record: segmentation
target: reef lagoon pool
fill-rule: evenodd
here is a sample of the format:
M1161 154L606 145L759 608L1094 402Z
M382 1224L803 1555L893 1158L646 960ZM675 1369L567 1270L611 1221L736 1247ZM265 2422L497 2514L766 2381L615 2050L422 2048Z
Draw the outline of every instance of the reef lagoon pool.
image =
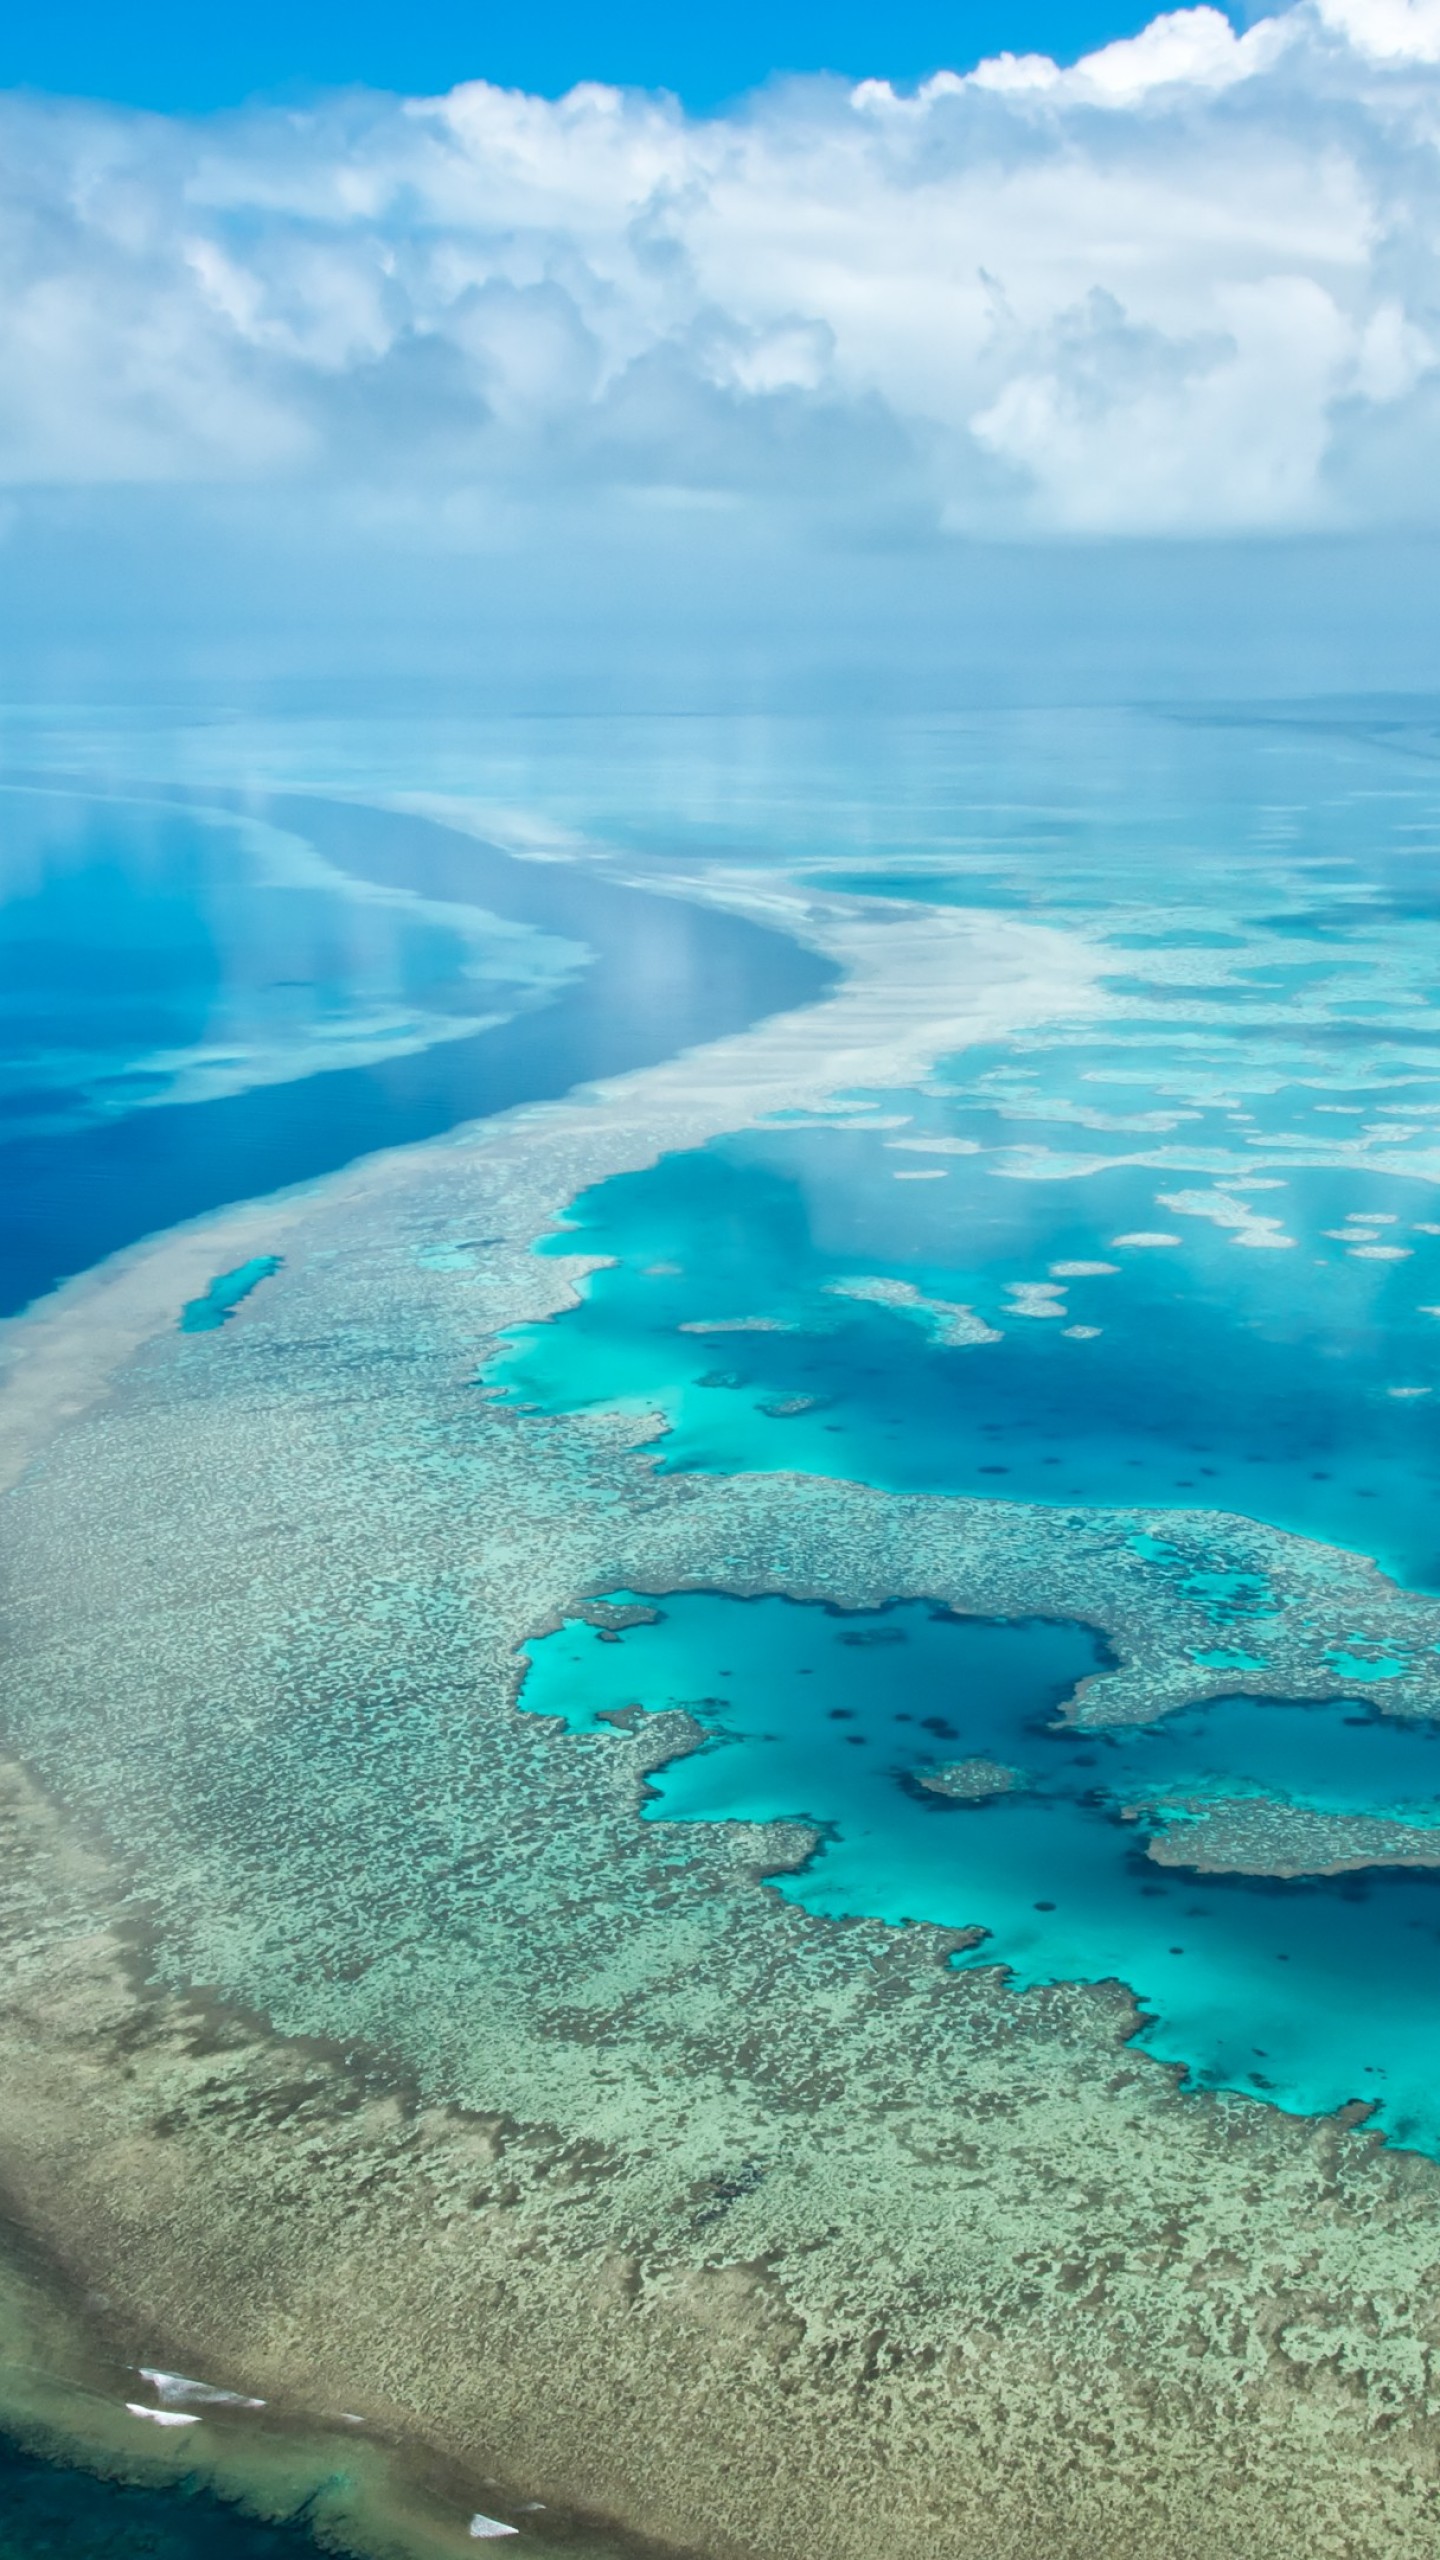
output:
M1355 2101L1380 2109L1391 2136L1440 2153L1440 1726L1390 1721L1355 1703L1295 1704L1235 1695L1139 1728L1076 1726L1059 1712L1077 1683L1101 1668L1104 1652L1081 1626L970 1620L913 1603L871 1613L691 1591L653 1600L622 1592L530 1646L522 1706L590 1731L630 1712L685 1711L704 1739L657 1773L646 1815L654 1821L800 1822L815 1829L813 1854L773 1886L836 1922L864 1916L975 1933L957 1965L1004 1965L1020 1985L1117 1979L1136 1995L1144 2049L1183 2067L1188 2085L1260 2094L1298 2113L1324 2114ZM1210 1816L1279 1807L1329 1815L1328 1854L1356 1862L1331 1876L1214 1872ZM1435 1872L1374 1871L1366 1825L1393 1817ZM1240 1857L1284 1859L1283 1833L1267 1852L1248 1831Z
M891 1487L1102 1507L1150 1502L1237 1512L1372 1555L1411 1587L1440 1587L1440 1232L1428 1120L1416 1113L1371 1161L1319 1162L1325 1137L1239 1146L1214 1105L1154 1115L1190 1128L1164 1147L1106 1136L1081 1157L1066 1122L1077 1062L1097 1119L1115 1095L1090 1043L1026 1074L1026 1149L984 1092L984 1061L944 1092L892 1095L823 1126L766 1128L619 1178L578 1200L550 1251L595 1257L579 1307L553 1324L518 1332L496 1378L515 1399L555 1412L626 1409L664 1417L661 1464L731 1473L774 1467L843 1475ZM1291 1129L1315 1106L1305 1089L1283 1097Z

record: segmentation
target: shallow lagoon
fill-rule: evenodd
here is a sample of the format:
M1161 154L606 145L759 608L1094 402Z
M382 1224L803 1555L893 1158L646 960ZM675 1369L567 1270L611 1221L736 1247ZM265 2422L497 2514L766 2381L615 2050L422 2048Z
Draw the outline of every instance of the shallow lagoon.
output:
M1082 1627L964 1620L914 1604L850 1615L786 1601L688 1593L665 1596L652 1623L598 1627L579 1619L533 1644L521 1705L589 1730L627 1709L686 1709L709 1739L657 1775L649 1816L660 1821L805 1819L820 1832L815 1856L776 1888L837 1922L860 1915L984 1932L959 1965L1004 1964L1022 1986L1075 1979L1125 1982L1145 2015L1144 2048L1184 2067L1190 2085L1260 2094L1304 2114L1382 2098L1392 2137L1440 2153L1439 1875L1386 1872L1294 1881L1162 1871L1145 1856L1146 1822L1133 1811L1157 1798L1259 1791L1307 1806L1440 1822L1440 1733L1430 1724L1400 1726L1351 1706L1288 1705L1237 1696L1138 1730L1073 1728L1057 1712L1074 1684L1102 1665L1097 1641ZM925 1784L948 1766L976 1763L1009 1776L1009 1786L959 1801Z
M1440 1585L1440 1316L1440 1240L1417 1227L1434 1202L1414 1182L1319 1167L1287 1174L1283 1191L1241 1192L1202 1175L1107 1167L1072 1180L1009 1179L990 1155L941 1157L942 1179L910 1185L894 1173L930 1160L898 1150L894 1132L836 1128L735 1139L608 1185L578 1202L557 1249L606 1257L573 1315L519 1336L498 1377L515 1397L557 1411L626 1406L667 1416L661 1463L728 1473L775 1467L841 1474L892 1487L1097 1505L1159 1503L1230 1509L1371 1554L1412 1587ZM1281 1201L1292 1248L1248 1250L1210 1213L1215 1200L1269 1215ZM947 1311L962 1306L978 1321L975 1340L947 1341ZM1358 1199L1391 1223L1350 1228ZM1371 1233L1392 1261L1356 1248ZM900 1295L865 1294L879 1280Z
M549 1412L626 1410L660 1415L662 1468L826 1472L888 1487L1101 1508L1140 1503L1233 1511L1372 1556L1410 1587L1440 1587L1439 1060L1434 1046L1436 783L1393 775L1357 741L1254 730L1177 732L1111 777L1107 832L1100 753L1082 761L1072 801L996 800L944 843L933 809L923 863L883 836L845 866L807 856L810 890L904 908L1017 910L1077 929L1105 953L1102 1011L949 1059L915 1089L867 1092L602 1185L578 1201L550 1250L596 1258L572 1313L517 1333L490 1378L514 1401ZM865 1752L835 1734L854 1660L831 1634L818 1714L831 1743L822 1802L807 1743L757 1742L790 1708L765 1645L748 1660L754 1700L721 1718L741 1738L667 1770L656 1811L684 1816L809 1814L834 1829L792 1891L817 1908L985 1927L985 1951L1026 1981L1117 1976L1149 2013L1142 2041L1199 2083L1266 2093L1305 2113L1384 2090L1390 2131L1440 2148L1434 1980L1440 1889L1427 1875L1189 1879L1154 1867L1112 1795L1042 1786L958 1809L890 1776L876 1793ZM1146 1735L1032 1742L1044 1765L1143 1763L1156 1785L1258 1788L1354 1814L1387 1804L1408 1756L1416 1803L1434 1802L1433 1740L1365 1716L1235 1700ZM720 1693L725 1660L747 1644L722 1601L667 1600L664 1626L620 1638L645 1703ZM1264 1594L1219 1593L1206 1668L1266 1669ZM1045 1719L1011 1695L988 1739L955 1744L1013 1761ZM1377 1705L1398 1661L1373 1645L1339 1646L1334 1667ZM575 1713L614 1696L593 1636L575 1637L586 1662ZM535 1705L564 1689L542 1648L525 1697Z

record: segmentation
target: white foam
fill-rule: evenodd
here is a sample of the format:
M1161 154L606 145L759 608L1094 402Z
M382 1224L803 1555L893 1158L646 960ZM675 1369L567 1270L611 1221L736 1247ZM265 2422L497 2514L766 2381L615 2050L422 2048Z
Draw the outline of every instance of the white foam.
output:
M138 2368L141 2378L149 2383L164 2408L173 2408L193 2404L259 2409L265 2405L264 2401L180 2375L153 2368Z

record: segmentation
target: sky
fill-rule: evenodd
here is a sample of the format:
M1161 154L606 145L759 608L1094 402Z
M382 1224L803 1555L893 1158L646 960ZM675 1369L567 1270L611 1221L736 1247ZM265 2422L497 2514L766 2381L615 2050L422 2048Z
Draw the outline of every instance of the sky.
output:
M104 98L168 112L197 113L234 106L253 96L359 84L411 94L437 93L476 77L554 97L583 79L671 90L694 112L709 113L779 72L830 72L913 82L945 67L964 69L1000 50L1047 52L1067 61L1145 23L1143 0L923 0L733 0L724 7L676 7L673 0L554 0L517 7L512 0L435 0L400 10L392 0L246 0L246 5L197 9L190 0L51 0L49 7L10 8L0 25L0 85Z
M691 98L587 81L554 95L475 76L443 88L285 90L262 12L248 39L271 93L226 106L213 94L142 104L22 89L0 99L0 632L21 647L27 615L77 630L164 616L313 619L343 593L346 620L538 616L538 625L730 614L903 623L908 579L918 629L1006 591L996 551L1146 548L1179 616L1199 549L1232 562L1233 622L1264 618L1278 544L1372 545L1368 568L1340 573L1332 602L1398 580L1402 670L1440 580L1440 0L1301 0L1243 28L1207 5L1174 10L1071 56L1008 48L914 82L896 68L919 23L885 26L889 76L785 75L712 108L719 53L693 56ZM72 21L75 89L100 80L104 49ZM1113 603L1133 576L1101 565L1093 591ZM650 61L640 19L617 27ZM128 85L147 95L143 46Z

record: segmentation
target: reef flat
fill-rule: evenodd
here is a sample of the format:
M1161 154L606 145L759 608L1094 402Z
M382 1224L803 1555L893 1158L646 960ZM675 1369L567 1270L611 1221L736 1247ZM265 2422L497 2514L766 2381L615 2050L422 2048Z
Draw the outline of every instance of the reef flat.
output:
M1358 1661L1385 1659L1385 1714L1424 1719L1440 1706L1440 1601L1405 1593L1363 1558L1215 1510L1088 1509L891 1493L817 1476L660 1473L646 1414L547 1416L494 1398L488 1368L502 1330L569 1304L586 1261L532 1250L585 1185L744 1118L911 1076L969 1035L1101 1004L1082 949L1023 927L958 925L938 950L929 921L857 940L855 974L828 1004L734 1044L142 1251L12 1337L20 1396L7 1543L5 1734L32 1781L15 1799L0 2036L0 2153L18 2213L81 2287L104 2294L122 2348L298 2410L346 2410L493 2478L508 2497L586 2511L705 2554L1001 2560L1433 2553L1437 2528L1440 2166L1367 2132L1363 2105L1311 2122L1235 2095L1188 2092L1135 2045L1137 2007L1117 1982L1017 1988L994 1968L954 1969L960 1931L822 1919L765 1883L795 1875L814 1845L803 1827L642 1820L655 1772L698 1736L693 1719L645 1717L586 1733L517 1710L526 1645L597 1594L762 1593L858 1611L905 1599L1095 1628L1112 1656L1072 1703L1077 1728L1121 1728L1234 1690L1226 1634L1262 1632L1246 1688L1279 1699L1352 1697ZM283 1246L283 1262L222 1329L180 1332L179 1311L216 1274Z
M1216 1874L1227 1873L1276 1876L1333 1875L1376 1867L1440 1868L1440 1828L1357 1813L1335 1813L1262 1798L1214 1799L1196 1798L1159 1801L1146 1809L1164 1825L1147 1844L1147 1856L1158 1865Z
M977 1755L918 1774L917 1784L928 1791L960 1803L981 1803L1024 1786L1026 1782L1023 1773L986 1757Z
M1252 2553L1428 2550L1433 2539L1436 2168L1334 2123L1312 2127L1244 2102L1188 2098L1124 2044L1134 2016L1117 1988L1012 1996L993 1975L949 1975L939 1933L817 1923L757 1885L802 1843L637 1821L646 1765L674 1738L640 1731L577 1741L513 1716L464 1661L466 1783L446 1799L403 1747L416 1699L379 1694L374 1654L363 1702L399 1844L423 1807L432 1856L402 1917L374 1823L321 1766L309 1823L349 1865L348 1958L296 1927L294 1992L313 2017L388 1975L388 2057L319 2049L145 1979L112 1926L126 1880L94 1861L62 1896L38 1824L8 1865L12 1967L3 2020L0 2137L23 2214L124 2313L133 2346L284 2401L344 2407L447 2448L521 2492L620 2513L693 2548L859 2553L882 2506L894 2550ZM450 2051L403 2075L397 2049L427 1984L451 2002ZM433 1826L448 1819L469 1881L466 1949L456 1963L454 1884L434 1857ZM283 1703L293 1754L317 1776L314 1684ZM254 1690L241 1665L226 1691L239 1749L254 1750ZM294 1794L256 1806L256 1822L293 1840ZM271 1749L247 1783L266 1797L277 1767ZM213 1773L201 1754L191 1785L213 1804Z

